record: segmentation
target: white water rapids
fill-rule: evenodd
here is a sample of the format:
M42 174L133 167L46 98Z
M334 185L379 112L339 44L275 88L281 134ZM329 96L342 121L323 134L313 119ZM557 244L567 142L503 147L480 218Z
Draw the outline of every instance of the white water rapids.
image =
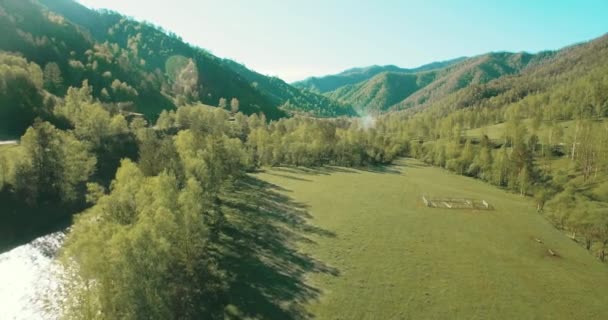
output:
M29 243L0 254L0 320L37 320L58 319L58 312L45 301L53 298L53 292L57 287L57 283L52 276L57 274L59 266L54 262L54 258L62 244L64 237L64 232L57 232L36 239Z

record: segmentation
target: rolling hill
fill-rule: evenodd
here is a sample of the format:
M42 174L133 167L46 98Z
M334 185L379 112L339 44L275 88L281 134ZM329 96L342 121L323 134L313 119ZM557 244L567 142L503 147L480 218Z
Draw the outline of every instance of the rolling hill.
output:
M335 75L330 75L322 77L313 77L293 83L295 87L308 90L312 92L323 93L333 91L343 86L352 85L368 80L379 74L387 72L412 73L422 72L442 68L459 62L465 59L465 57L462 57L446 61L430 63L416 68L408 69L402 68L392 65L380 66L376 65L362 68L354 68L347 70Z
M384 72L366 81L352 85L347 85L336 90L326 93L329 98L356 106L358 111L362 113L377 112L385 111L387 107L398 103L420 90L436 79L437 75L436 71L428 71L430 72L416 73Z
M520 72L498 78L484 84L470 85L447 95L439 96L426 105L435 116L448 116L456 110L478 112L482 109L496 113L502 113L509 109L515 114L520 114L520 118L529 118L539 114L550 120L568 120L583 116L608 117L608 96L604 88L608 85L606 74L608 67L608 34L593 40L567 47L555 52L547 53L540 57L538 55ZM500 116L488 124L500 123L506 117ZM471 128L481 126L472 124Z
M414 71L390 71L377 74L367 80L354 84L348 84L328 92L323 92L327 96L344 104L351 104L361 112L381 112L391 110L399 110L417 107L427 106L431 103L463 88L487 83L492 80L509 75L517 74L532 65L540 63L545 59L553 55L552 51L538 54L498 52L486 54L470 58L452 60L448 63L428 65L436 68L422 67Z

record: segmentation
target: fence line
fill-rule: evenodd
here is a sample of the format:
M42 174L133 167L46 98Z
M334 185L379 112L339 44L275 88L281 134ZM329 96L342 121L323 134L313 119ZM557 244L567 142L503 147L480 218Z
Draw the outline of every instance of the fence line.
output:
M425 205L425 206L435 208L460 209L487 210L493 210L494 208L485 200L481 200L469 198L454 198L450 197L438 198L432 198L422 194L422 199Z

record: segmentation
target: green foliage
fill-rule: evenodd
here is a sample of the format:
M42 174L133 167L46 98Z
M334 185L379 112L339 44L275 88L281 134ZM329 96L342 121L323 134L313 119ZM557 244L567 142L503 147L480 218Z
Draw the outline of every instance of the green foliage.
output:
M75 271L66 275L62 283L64 288L69 291L67 303L63 306L65 318L125 318L129 319L150 318L154 319L173 318L199 318L205 311L205 301L214 295L216 289L221 288L221 274L214 270L207 253L208 228L205 221L209 204L205 203L203 190L195 180L188 180L183 188L179 187L178 181L174 176L164 173L154 177L145 177L135 164L125 159L118 171L109 194L99 198L96 205L78 217L73 230L67 240L63 263L67 269ZM141 274L147 275L143 280Z
M213 257L211 243L217 240L226 218L218 207L222 193L243 178L244 171L264 165L319 166L325 164L338 164L356 166L389 162L406 150L391 139L381 136L376 128L365 128L358 120L338 119L331 120L299 117L267 123L264 118L254 115L248 117L240 113L232 116L227 110L199 105L179 107L176 111L164 112L155 127L145 125L145 121L136 119L127 127L126 122L118 126L136 136L139 153L138 162L123 160L107 193L102 185L88 181L86 201L93 206L77 217L66 243L62 261L68 271L61 283L67 300L63 311L66 318L149 318L165 318L170 317L201 318L215 308L214 301L224 293L226 280ZM65 103L55 110L73 126L73 132L92 145L112 134L111 124L91 127L92 123L84 121L84 113L95 115L102 108L90 96L91 89L86 83L81 89L69 88ZM103 116L98 122L109 122L109 116ZM142 282L141 274L146 274L146 280Z
M471 58L463 58L441 63L432 64L426 67L410 70L393 67L374 67L363 69L355 69L336 76L329 76L325 78L314 78L295 84L301 87L322 92L330 98L352 105L361 113L418 108L429 106L464 88L482 86L495 79L522 72L530 66L540 64L552 54L544 53L533 55L522 53L491 53ZM331 88L331 90L320 90L317 86ZM496 93L480 93L486 97Z
M420 74L402 73L389 72L382 73L365 82L347 86L341 87L334 91L325 94L330 98L355 106L358 111L363 114L367 113L380 112L386 111L390 108L431 83L435 78L437 73L434 71Z
M57 129L47 122L38 122L27 131L21 140L21 148L24 154L23 161L16 164L16 171L12 183L16 192L33 205L42 199L52 199L56 197L65 202L77 200L80 195L79 188L86 182L93 172L96 164L96 158L90 154L86 145L79 141L71 134Z
M40 1L63 16L42 7L39 2L9 0L0 3L0 30L4 36L0 49L18 52L26 58L0 53L0 124L4 135L24 134L18 147L0 155L0 196L10 202L10 209L59 207L69 202L74 208L90 207L77 216L61 257L67 272L61 282L66 298L63 311L66 318L206 318L218 304L230 281L219 266L223 253L214 246L226 240L223 196L244 180L244 172L265 166L316 167L335 165L375 169L374 165L391 163L397 156L410 155L459 174L479 178L524 196L535 194L539 212L547 200L550 219L561 228L577 233L589 250L596 250L602 259L608 242L605 182L608 154L608 129L604 118L608 104L607 37L554 53L528 54L495 53L411 71L397 70L359 70L322 86L331 87L342 81L349 85L327 94L346 103L336 103L326 97L292 87L281 80L261 75L231 61L219 59L149 24L136 22L111 12L95 12L67 1ZM393 113L379 117L318 119L307 115L331 117L356 114L350 105L373 111L418 107L415 111ZM557 170L550 165L560 153L569 164ZM499 124L491 138L485 127ZM464 135L474 129L482 130L482 136ZM287 249L274 246L271 254ZM218 104L218 109L200 103ZM571 119L567 129L562 122Z
M57 95L61 95L63 92L63 80L60 69L57 63L53 62L50 62L45 65L43 74L44 78L44 88L51 93Z
M42 90L42 72L39 66L20 57L0 52L0 136L8 136L17 137L24 133L28 126L31 125L36 117L47 117L49 112Z
M268 77L248 69L244 66L235 62L228 60L223 60L224 64L249 81L254 89L265 95L272 104L276 104L282 110L292 114L302 114L325 117L348 116L353 116L357 114L351 105L339 103L318 94L305 90L300 90L275 77ZM249 113L246 109L242 112Z
M315 94L302 92L280 80L260 75L241 66L236 68L234 62L220 59L201 49L190 46L176 36L147 23L141 23L112 12L90 10L75 2L62 0L21 1L11 0L0 4L3 14L0 18L0 30L6 39L0 45L0 50L16 52L44 68L44 89L57 96L63 96L69 86L78 86L86 79L94 89L91 95L107 103L113 103L117 108L143 114L150 120L155 120L162 111L172 109L176 106L200 102L210 105L215 104L220 97L236 98L240 103L239 109L247 115L262 112L270 119L277 119L290 113L305 112L310 114L327 116L355 114L352 109ZM19 92L21 100L34 95Z
M324 94L338 89L344 87L357 84L369 80L379 74L387 72L402 73L410 73L410 74L444 68L461 61L466 58L458 58L452 60L432 63L413 69L405 69L390 65L386 66L372 66L364 68L356 68L348 70L336 75L331 75L323 77L312 77L292 84L297 88L304 89L313 92Z
M548 203L546 214L557 227L577 233L585 247L604 259L606 246L603 237L606 201L596 190L601 191L608 172L608 128L603 117L603 106L608 102L606 75L608 68L608 37L604 36L593 41L548 54L542 53L533 57L519 56L509 60L510 70L505 64L501 68L516 75L496 79L486 83L470 85L450 94L444 95L428 103L428 108L419 112L397 112L380 118L380 126L386 126L386 132L405 141L419 141L411 147L410 154L427 162L463 174L479 178L523 195L535 195L537 199L537 211L544 211L544 202ZM463 134L466 130L468 139L464 140Z
M172 85L173 94L178 98L178 105L195 102L199 98L198 87L199 78L198 73L198 69L195 63L192 59L188 59L182 56L173 56L167 59L165 69L167 74Z

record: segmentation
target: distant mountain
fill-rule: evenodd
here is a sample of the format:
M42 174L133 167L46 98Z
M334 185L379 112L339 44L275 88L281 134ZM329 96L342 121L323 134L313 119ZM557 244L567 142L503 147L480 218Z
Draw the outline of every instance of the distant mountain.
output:
M334 91L326 93L329 98L356 106L357 110L361 113L386 111L387 107L399 103L436 79L437 73L433 71L428 72L416 73L383 72L366 81L357 84L344 86Z
M455 91L474 85L484 84L504 76L517 74L529 67L540 63L544 60L552 56L555 52L545 52L537 54L499 52L501 53L491 53L467 59L455 65L450 66L438 72L436 79L427 86L411 95L402 101L396 104L387 107L390 109L405 109L427 105Z
M318 116L353 115L352 108L338 104L316 94L301 91L277 79L263 76L235 63L217 57L202 49L189 45L180 38L148 23L137 22L114 12L91 10L72 0L1 0L0 8L0 51L16 54L39 66L43 72L44 84L42 89L55 96L62 97L69 86L80 86L85 79L92 85L94 96L109 106L141 113L154 120L161 111L186 103L200 102L210 105L218 105L220 98L239 99L240 110L248 114L263 112L270 119L276 119L294 112L303 112ZM30 105L17 99L13 105Z
M347 85L353 85L368 80L377 75L386 72L413 73L422 72L442 68L459 62L467 58L463 57L441 62L435 62L421 66L417 68L407 69L398 67L393 65L381 66L376 65L362 68L354 68L347 70L335 75L330 75L322 77L312 77L305 80L293 83L295 87L308 90L312 92L321 93L330 92Z
M274 103L280 105L280 109L290 113L304 113L326 117L332 117L344 115L353 116L357 114L353 108L347 104L341 104L322 95L303 90L298 89L290 85L278 78L265 76L249 69L242 65L231 60L223 60L224 65L236 72L252 84L257 89L264 93L269 100Z
M562 120L580 117L608 117L608 83L608 34L591 41L567 47L557 51L540 53L535 55L511 55L511 65L519 66L520 71L488 82L470 85L446 95L437 95L432 101L425 104L415 104L434 113L436 117L450 115L456 110L472 108L479 111L490 112L499 112L503 109L511 108L525 118L535 114L545 114L546 118ZM399 106L415 100L410 98ZM497 117L495 121L500 122L501 118ZM527 67L521 68L524 63Z
M365 81L350 85L343 86L333 91L323 93L327 96L342 103L353 105L360 112L378 112L411 108L427 105L453 92L472 85L483 84L503 76L516 74L530 66L541 62L553 54L549 52L538 54L499 52L501 53L492 53L470 58L453 60L442 67L442 63L419 68L415 73L410 70L385 72L380 73Z

